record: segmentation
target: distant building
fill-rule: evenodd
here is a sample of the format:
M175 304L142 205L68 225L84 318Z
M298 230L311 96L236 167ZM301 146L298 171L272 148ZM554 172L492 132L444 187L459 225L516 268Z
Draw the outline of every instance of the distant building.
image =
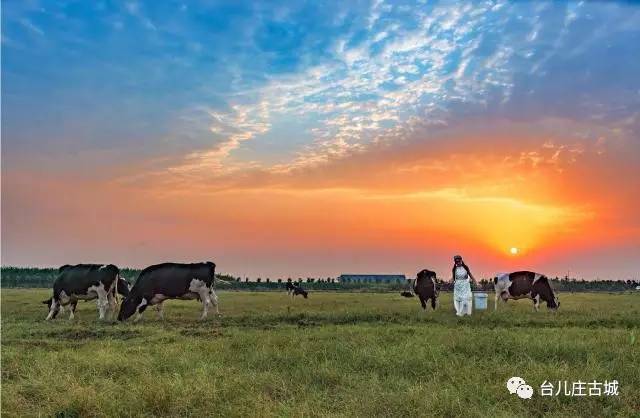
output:
M404 283L406 279L405 275L395 274L343 274L338 277L339 282L344 283Z

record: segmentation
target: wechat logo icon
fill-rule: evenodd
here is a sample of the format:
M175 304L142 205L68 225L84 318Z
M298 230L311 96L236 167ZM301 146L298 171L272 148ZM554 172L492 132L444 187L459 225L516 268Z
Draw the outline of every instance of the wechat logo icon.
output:
M525 380L520 377L512 377L507 381L506 385L508 390L510 394L515 394L522 399L531 399L533 392L533 388L529 385L526 384Z

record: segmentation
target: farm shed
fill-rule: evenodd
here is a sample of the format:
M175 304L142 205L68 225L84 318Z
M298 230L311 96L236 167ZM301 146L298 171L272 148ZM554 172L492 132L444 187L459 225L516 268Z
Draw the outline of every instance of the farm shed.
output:
M343 283L404 283L406 279L405 275L397 274L343 274L338 277L339 281Z

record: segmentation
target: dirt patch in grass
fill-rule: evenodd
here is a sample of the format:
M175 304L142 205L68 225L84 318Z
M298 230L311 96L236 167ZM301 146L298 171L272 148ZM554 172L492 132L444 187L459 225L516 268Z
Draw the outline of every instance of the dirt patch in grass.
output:
M224 335L220 330L213 328L187 328L179 331L180 334L184 336L207 337L220 337Z
M83 340L98 339L102 339L106 338L120 340L127 340L143 336L141 332L136 330L121 329L115 330L103 330L99 329L95 330L83 329L72 329L68 330L56 330L39 333L38 337L49 338L60 340L78 341Z

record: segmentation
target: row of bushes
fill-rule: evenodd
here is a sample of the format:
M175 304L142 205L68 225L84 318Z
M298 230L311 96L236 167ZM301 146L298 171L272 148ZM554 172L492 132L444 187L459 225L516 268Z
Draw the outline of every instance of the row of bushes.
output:
M217 285L221 288L232 290L275 290L284 288L288 281L300 283L306 288L313 290L358 291L380 292L389 291L399 291L408 289L408 283L400 281L393 283L340 283L334 278L261 279L252 280L222 274L217 277L225 281L225 285ZM51 287L57 275L57 269L48 268L1 267L2 288L41 288ZM556 277L551 280L553 288L559 291L577 292L584 291L621 291L634 289L640 285L640 281L632 280L604 280L590 281ZM124 268L120 274L133 283L141 270ZM492 281L483 278L474 286L474 290L482 290L489 291L493 289ZM452 284L448 281L440 282L440 289L446 291L451 290Z

